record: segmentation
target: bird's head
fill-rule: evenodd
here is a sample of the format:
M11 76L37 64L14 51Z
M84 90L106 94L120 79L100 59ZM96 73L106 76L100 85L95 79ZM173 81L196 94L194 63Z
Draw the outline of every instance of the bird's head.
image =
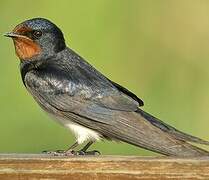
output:
M17 56L23 61L25 60L42 59L46 59L53 56L57 53L61 51L66 47L64 38L63 34L59 28L49 20L42 18L35 18L33 19L27 20L21 23L15 27L13 31L5 34L5 36L10 37L13 39Z

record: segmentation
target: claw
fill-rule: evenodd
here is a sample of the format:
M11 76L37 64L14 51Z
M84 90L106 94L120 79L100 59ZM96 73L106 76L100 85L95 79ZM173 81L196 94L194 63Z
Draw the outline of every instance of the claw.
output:
M56 156L77 156L92 155L98 155L102 154L100 152L96 150L90 151L86 151L86 152L81 150L79 151L73 151L75 150L68 151L70 150L66 151L62 150L59 150L55 151L43 151L42 153L51 155Z
M55 151L43 151L42 153L51 155L56 156L70 156L75 155L73 151L66 151L62 150L59 150Z
M86 152L81 150L76 152L79 154L77 155L100 155L101 153L100 152L96 150L90 151L86 151Z

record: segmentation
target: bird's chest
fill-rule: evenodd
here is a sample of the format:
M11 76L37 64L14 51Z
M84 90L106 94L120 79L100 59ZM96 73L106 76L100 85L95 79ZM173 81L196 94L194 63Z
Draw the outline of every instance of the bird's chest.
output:
M57 122L73 132L76 137L79 144L80 144L88 140L99 140L101 137L102 136L98 133L90 129L80 125L74 122L73 118L78 118L80 117L75 117L75 115L68 112L68 117L63 116L63 115L62 111L61 111L56 108L52 106L42 98L39 94L35 94L34 91L34 89L32 89L29 87L26 88L40 106L44 111L48 113L50 117Z

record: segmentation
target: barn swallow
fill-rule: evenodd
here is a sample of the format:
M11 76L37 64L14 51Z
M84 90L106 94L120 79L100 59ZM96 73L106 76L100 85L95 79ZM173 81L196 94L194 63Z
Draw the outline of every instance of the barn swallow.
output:
M140 106L143 106L143 101L127 89L107 78L93 67L74 51L66 46L65 40L62 32L55 24L48 20L43 18L34 18L23 22L16 26L12 32L4 34L5 36L13 38L16 54L20 60L20 68L22 80L26 88L41 107L57 121L73 132L76 137L76 142L65 151L51 151L56 155L80 155L97 154L97 151L87 151L90 145L98 140L105 139L128 143L145 149L169 156L187 157L200 156L209 156L209 152L194 145L190 142L209 145L209 142L180 131L156 118L141 109ZM84 142L88 142L81 150L75 151L76 147Z

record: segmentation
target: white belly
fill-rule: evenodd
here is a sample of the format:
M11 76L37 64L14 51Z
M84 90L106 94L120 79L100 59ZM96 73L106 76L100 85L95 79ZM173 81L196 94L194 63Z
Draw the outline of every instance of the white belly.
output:
M81 144L86 141L91 141L89 140L95 141L100 140L102 136L98 133L95 131L85 127L78 124L74 123L68 119L61 118L53 115L52 114L48 114L60 124L65 125L63 126L71 130L74 134L77 140L78 144Z
M86 141L89 140L96 141L101 139L101 136L96 132L90 129L74 123L70 122L69 123L65 123L65 127L71 128L70 129L75 135L77 139L77 141L80 145L81 144Z

